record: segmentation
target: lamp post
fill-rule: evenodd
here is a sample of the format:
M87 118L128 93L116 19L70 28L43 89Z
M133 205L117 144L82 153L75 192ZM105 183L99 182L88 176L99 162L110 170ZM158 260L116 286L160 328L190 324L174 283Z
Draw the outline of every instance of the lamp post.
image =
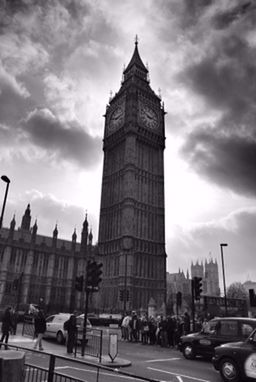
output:
M127 304L127 250L125 253L125 270L124 287L124 296L123 303L124 301L123 308L123 313L125 317L127 313L126 314Z
M6 187L4 199L2 209L0 220L0 230L2 227L4 213L6 202L7 197L8 193L9 186L10 180L6 175L2 175L4 176L1 176L1 179L6 183Z
M223 247L227 247L229 245L225 243L222 243L220 244L221 252L222 267L223 277L224 294L225 311L225 316L229 315L227 313L227 300L226 291L225 274L224 264L223 253Z

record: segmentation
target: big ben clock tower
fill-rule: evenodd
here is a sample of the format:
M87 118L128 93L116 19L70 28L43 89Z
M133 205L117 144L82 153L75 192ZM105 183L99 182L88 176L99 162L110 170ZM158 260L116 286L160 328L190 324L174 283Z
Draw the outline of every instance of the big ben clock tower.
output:
M164 175L164 152L165 144L164 109L160 99L150 87L147 70L140 57L136 39L134 52L130 62L124 71L121 88L110 101L106 109L103 147L104 155L101 201L98 245L99 253L103 262L103 280L100 292L100 306L106 311L117 312L143 309L147 310L149 301L153 302L159 310L166 299L166 267L165 232Z

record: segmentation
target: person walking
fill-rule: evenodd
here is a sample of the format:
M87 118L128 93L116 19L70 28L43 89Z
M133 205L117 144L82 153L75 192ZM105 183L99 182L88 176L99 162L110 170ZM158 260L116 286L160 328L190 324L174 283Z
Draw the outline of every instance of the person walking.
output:
M45 333L46 329L46 321L42 309L39 309L38 313L36 314L34 322L35 334L37 337L36 341L34 345L34 349L37 349L37 345L41 351L44 350L42 346L42 342L43 334Z
M7 307L4 313L2 321L2 330L1 343L5 341L5 350L9 349L8 348L7 344L8 342L10 330L14 327L13 326L11 314L11 309L13 309L9 306L10 307ZM1 346L0 344L0 348L1 350Z
M18 320L18 312L13 308L11 311L11 317L12 323L11 334L16 335Z
M170 347L174 347L174 335L175 327L175 323L172 317L170 316L168 316L167 319L167 332L168 346Z
M129 325L131 318L131 316L127 314L123 319L121 324L122 336L123 340L129 340Z
M160 323L159 321L160 338L160 346L163 347L167 347L168 343L167 330L168 326L166 318L167 317L161 316Z
M67 353L73 353L73 351L77 336L77 323L76 316L75 314L71 314L69 319L64 323L64 328L67 332L68 333L67 344Z
M146 315L144 315L141 319L141 340L142 344L148 344L149 336L149 324L148 319Z

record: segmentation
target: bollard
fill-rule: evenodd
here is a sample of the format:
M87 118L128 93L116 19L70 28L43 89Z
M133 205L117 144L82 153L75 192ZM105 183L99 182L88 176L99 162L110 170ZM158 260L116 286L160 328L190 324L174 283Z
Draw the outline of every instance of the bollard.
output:
M24 382L25 378L25 353L20 351L8 350L0 350L0 382Z

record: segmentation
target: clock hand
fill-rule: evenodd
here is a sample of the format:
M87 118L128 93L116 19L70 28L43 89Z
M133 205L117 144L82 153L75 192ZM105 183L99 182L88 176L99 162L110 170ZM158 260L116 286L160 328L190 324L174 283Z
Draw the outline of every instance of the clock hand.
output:
M122 114L120 113L115 116L112 118L115 120L119 119Z

